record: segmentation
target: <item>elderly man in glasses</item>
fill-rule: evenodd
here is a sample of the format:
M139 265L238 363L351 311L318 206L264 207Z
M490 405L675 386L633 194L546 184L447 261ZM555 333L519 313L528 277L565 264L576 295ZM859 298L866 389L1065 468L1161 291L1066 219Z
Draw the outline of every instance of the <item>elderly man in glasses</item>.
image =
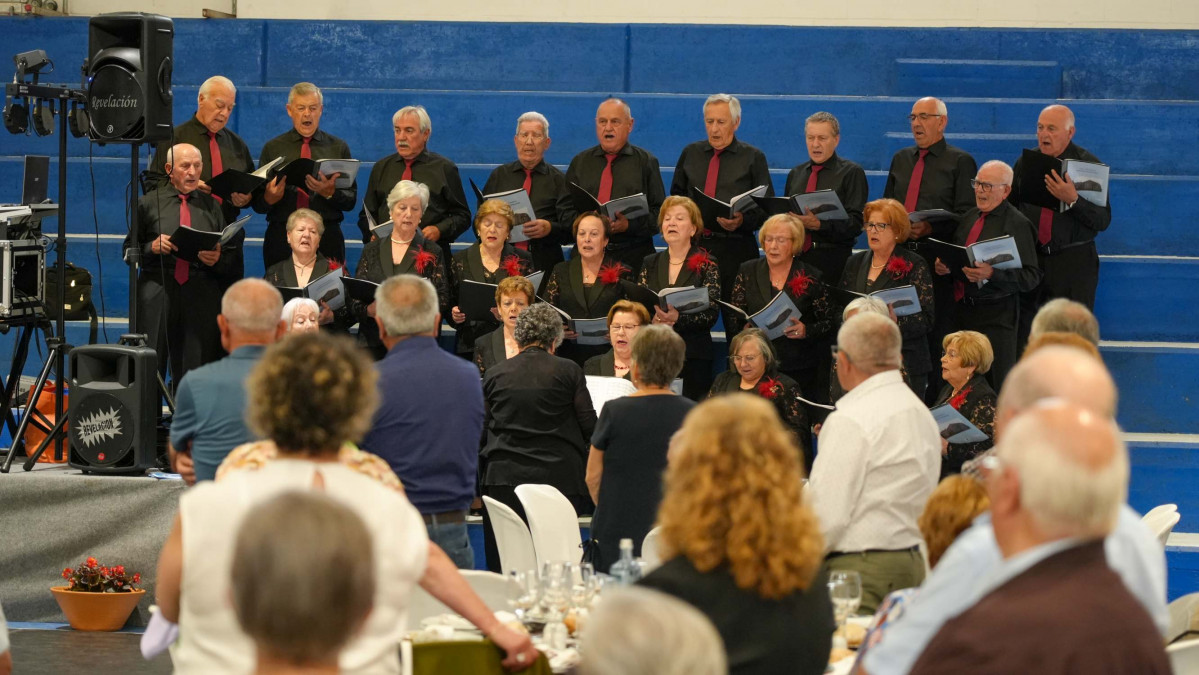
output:
M1007 236L1013 238L1021 263L1020 269L999 269L981 260L970 266L951 269L939 258L934 262L936 275L953 277L956 306L956 330L974 330L988 336L994 352L994 360L990 375L993 389L999 390L1008 372L1017 361L1017 329L1019 294L1035 290L1041 279L1035 248L1036 235L1032 223L1007 201L1013 180L1013 172L1010 166L996 159L983 164L972 183L976 206L960 218L953 239L954 244L968 247L973 244Z

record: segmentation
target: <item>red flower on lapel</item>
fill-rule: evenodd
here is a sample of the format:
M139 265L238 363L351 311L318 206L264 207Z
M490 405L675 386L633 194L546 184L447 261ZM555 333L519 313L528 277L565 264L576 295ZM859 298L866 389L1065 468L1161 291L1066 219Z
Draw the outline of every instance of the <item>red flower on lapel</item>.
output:
M328 258L328 267L330 272L335 271L343 267L343 263L335 258Z
M968 395L972 389L971 387L967 387L951 398L949 402L952 408L956 410L960 409L965 402Z
M414 266L417 273L423 275L427 266L436 260L436 256L432 253L427 251L421 247L416 251Z
M689 257L686 262L688 269L694 273L699 274L702 269L713 262L709 253L705 250L701 248L694 254Z
M597 280L604 285L610 285L618 283L628 268L620 263L611 263L601 267L597 275Z
M782 389L781 382L775 378L766 378L759 382L757 388L758 394L769 400L774 400L778 396Z
M885 269L890 274L893 279L898 280L911 271L913 266L911 262L901 257L896 256L892 256L888 262Z
M502 261L502 265L508 276L512 277L517 276L521 276L521 260L515 255L510 255Z
M792 294L796 296L802 296L806 291L814 279L803 271L799 269L791 278L787 283L787 285Z

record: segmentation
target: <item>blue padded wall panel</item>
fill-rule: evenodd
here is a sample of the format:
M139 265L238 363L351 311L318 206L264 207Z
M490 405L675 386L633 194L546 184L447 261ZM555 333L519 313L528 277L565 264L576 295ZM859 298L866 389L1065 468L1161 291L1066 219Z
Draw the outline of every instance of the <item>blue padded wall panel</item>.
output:
M1108 258L1101 260L1100 277L1096 300L1095 313L1100 322L1102 336L1104 340L1187 342L1199 340L1199 294L1190 291L1199 285L1199 259L1161 259L1153 258L1131 259Z
M1055 61L1041 61L921 59L897 59L895 65L897 74L895 88L891 93L896 96L925 96L929 92L938 92L938 97L1059 98L1061 90L1061 65Z
M1126 432L1199 434L1199 402L1194 384L1199 378L1199 349L1175 347L1128 347L1103 345L1101 353L1119 388L1119 405L1117 420Z
M1142 514L1161 504L1173 503L1178 505L1181 519L1174 529L1178 532L1194 532L1199 526L1199 493L1193 488L1199 478L1199 443L1180 441L1134 441L1129 443L1131 470L1128 499L1130 505Z

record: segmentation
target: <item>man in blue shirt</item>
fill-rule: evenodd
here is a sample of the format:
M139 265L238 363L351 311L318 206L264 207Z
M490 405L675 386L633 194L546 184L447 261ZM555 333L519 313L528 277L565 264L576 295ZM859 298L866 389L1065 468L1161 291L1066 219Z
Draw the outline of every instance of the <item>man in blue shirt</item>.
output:
M476 366L439 348L435 333L441 320L436 292L430 281L416 275L398 275L383 282L375 293L375 319L388 354L376 365L379 374L380 406L361 447L387 461L400 479L411 503L422 513L431 540L440 546L459 568L474 569L474 556L467 534L465 518L475 492L479 448L484 418L483 394Z
M219 360L188 372L181 381L177 393L169 447L172 465L190 486L198 480L212 480L221 462L234 448L255 439L244 419L246 404L245 380L267 346L278 340L287 330L281 318L282 299L278 290L262 279L244 279L231 285L222 298L221 313L217 318L222 346L230 354Z

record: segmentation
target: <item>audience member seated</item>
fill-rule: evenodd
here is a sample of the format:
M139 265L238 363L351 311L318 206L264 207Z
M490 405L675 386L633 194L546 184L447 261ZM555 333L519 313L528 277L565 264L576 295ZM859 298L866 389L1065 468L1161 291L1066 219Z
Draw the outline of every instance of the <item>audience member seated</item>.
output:
M245 386L246 378L267 347L284 335L287 329L281 317L282 298L274 287L260 279L244 279L232 285L222 299L221 313L217 318L222 345L230 354L224 358L189 372L180 384L172 423L169 450L173 466L189 485L199 481L213 480L218 467L230 450L255 438L245 422L246 397Z
M544 299L575 319L604 318L612 305L624 295L621 281L632 281L632 268L620 262L606 252L612 226L607 217L593 211L578 216L573 222L572 230L576 243L576 251L569 260L556 265L550 274L545 286ZM583 365L588 358L602 354L605 350L603 345L580 345L574 342L577 337L572 329L564 335L570 342L562 347L561 355Z
M481 375L485 376L487 371L491 366L515 356L520 352L513 334L518 316L536 301L536 293L533 284L524 277L508 277L499 282L495 293L496 299L496 308L502 323L501 327L476 339L474 346L474 360L479 369Z
M490 368L483 381L486 414L484 446L480 454L485 464L481 482L481 493L507 505L523 518L524 511L515 493L516 486L527 483L552 485L572 503L578 514L590 514L594 508L584 479L589 443L597 419L582 370L579 365L554 355L564 337L561 316L546 303L538 303L521 313L516 322L514 336L520 350L519 354ZM500 567L489 515L484 510L484 529L488 568L498 572Z
M890 626L879 643L865 656L864 665L871 675L906 674L937 631L968 608L985 591L983 584L997 574L1004 560L987 513L982 515L952 544L898 621ZM1012 371L1000 394L995 418L996 440L1002 442L1006 424L1024 411L1047 399L1060 399L1083 406L1097 414L1111 419L1117 409L1115 384L1101 362L1076 349L1051 345L1021 360ZM1107 562L1148 613L1164 635L1169 621L1166 605L1166 567L1164 551L1138 514L1126 505L1121 508L1115 530L1104 542Z
M342 263L328 260L318 249L325 231L325 226L318 212L305 208L294 210L286 221L286 243L290 247L291 255L267 268L264 278L274 286L285 288L304 288L314 281L330 273L341 274ZM336 319L347 328L353 321L344 305L336 314L322 301L320 305L319 325L333 325Z
M777 358L770 342L762 331L756 328L746 328L735 336L729 346L730 369L717 376L707 398L734 392L748 392L769 400L774 405L783 424L792 432L803 456L805 475L811 468L813 457L809 419L804 407L797 397L802 393L794 380L779 371Z
M605 353L589 358L584 364L584 375L611 377L631 378L631 349L633 340L641 328L650 322L649 311L641 304L626 300L619 300L609 309L607 317L608 334L612 349Z
M232 472L219 482L206 482L182 494L179 511L159 559L156 599L165 619L179 623L181 637L171 655L177 673L250 673L254 666L254 644L239 628L229 599L232 555L237 530L245 514L258 503L289 490L318 490L351 508L366 524L375 547L376 589L373 608L361 633L342 652L339 663L343 673L399 673L397 643L407 628L407 604L416 583L471 622L507 652L506 665L531 664L537 655L528 638L505 627L473 592L441 549L429 542L418 512L401 494L338 463L338 452L344 443L362 437L378 404L376 372L360 350L348 339L317 333L292 337L268 349L248 380L248 419L253 427L276 444L280 458L253 471Z
M401 179L387 195L387 207L394 226L387 240L373 239L363 247L355 277L377 283L397 274L414 273L431 281L437 289L442 316L448 316L448 288L442 249L418 230L422 215L429 203L429 189L424 184ZM351 310L359 324L359 337L377 360L387 353L379 337L375 321L375 303L351 302Z
M988 440L972 443L949 443L946 438L941 439L942 456L941 477L960 473L963 464L992 447L994 443L994 424L996 395L984 376L989 370L993 360L993 355L989 341L984 334L973 331L957 331L943 338L944 353L941 358L941 376L945 384L932 407L947 403L988 436Z
M653 306L652 323L668 325L682 336L687 346L687 356L682 375L684 396L699 401L709 391L712 381L713 344L711 331L718 317L718 302L721 298L719 268L716 260L697 245L703 230L702 215L694 202L687 197L672 196L665 199L658 216L658 224L667 247L664 251L652 253L642 261L637 283L658 293L668 288L707 288L709 306L702 311L683 313L672 307L668 310Z
M862 312L844 323L838 333L837 376L847 392L824 424L820 436L820 453L816 456L806 496L819 518L828 549L826 569L857 571L862 578L861 612L873 614L884 597L893 590L918 586L924 577L924 561L919 551L920 533L916 521L938 480L940 465L940 437L936 423L924 402L905 385L899 372L902 338L896 322L875 314Z
M1030 340L1038 335L1049 332L1064 332L1077 334L1098 348L1100 337L1099 323L1093 313L1082 303L1064 298L1056 298L1047 302L1038 310L1031 323Z
M846 263L840 284L841 288L858 293L868 294L887 289L911 285L916 290L920 306L917 313L900 316L896 319L903 337L903 364L909 385L919 397L924 398L929 373L932 369L927 336L935 321L935 301L931 272L923 258L905 246L897 245L907 241L911 230L911 223L903 204L893 199L879 199L866 204L864 213L868 250L853 254Z
M376 557L369 530L355 511L335 500L313 492L286 492L257 506L246 515L238 531L232 557L231 582L232 602L240 629L256 644L256 675L337 675L340 651L363 629L376 595Z
M929 566L934 568L953 541L971 525L975 518L989 509L990 501L985 488L980 481L972 477L959 474L947 477L941 481L930 496L918 521L919 527L927 548Z
M801 318L792 318L783 336L775 339L772 344L779 360L779 370L798 384L805 398L814 401L823 399L817 389L817 373L822 339L833 326L832 308L822 274L815 266L801 260L800 254L808 235L798 218L790 213L769 217L759 231L758 236L764 256L742 263L732 286L730 303L750 315L762 310L781 292L785 292L801 314ZM749 323L736 312L726 312L726 329L735 336Z
M320 331L319 319L321 309L314 300L307 298L292 298L283 305L281 316L287 332L295 334Z
M1035 334L1030 338L1022 356L1027 356L1046 346L1053 345L1058 345L1075 348L1085 352L1097 359L1102 360L1101 354L1097 346L1077 333L1069 332L1049 331Z
M891 311L885 303L877 298L867 296L856 298L847 305L842 312L841 319L843 323L858 313L864 311L873 313L891 318ZM835 403L846 393L837 377L837 360L833 359L830 365L830 403ZM901 366L901 374L907 382L906 373Z
M529 252L507 243L516 217L510 206L502 200L492 198L480 206L474 220L474 230L478 240L465 249L453 254L451 265L451 319L457 331L457 353L465 356L473 353L475 339L500 327L500 320L490 316L485 319L468 321L457 305L463 281L493 284L511 276L526 276L534 270Z
M585 656L578 669L579 675L727 675L728 669L725 654L718 634L710 621L694 607L671 596L647 588L629 587L605 595L597 608L591 615L581 641L580 650Z
M672 443L659 519L664 564L642 579L641 584L673 595L694 605L712 621L725 644L730 674L767 673L822 674L827 666L834 626L830 601L823 576L818 573L824 548L818 520L801 495L801 457L792 437L780 423L774 408L758 398L736 394L705 401L690 413Z
M1046 675L1085 673L1169 674L1171 670L1159 635L1150 616L1107 565L1103 541L1115 528L1128 488L1129 464L1127 450L1114 421L1066 400L1040 403L1011 422L988 461L986 485L992 503L990 524L1003 559L993 574L987 576L965 610L934 635L912 668L912 675L972 673L1036 673Z
M667 451L671 436L682 426L684 418L695 404L689 399L675 395L669 385L684 367L685 343L679 335L665 326L646 326L633 341L631 378L637 389L635 393L605 403L594 432L587 464L586 480L590 495L597 506L590 530L594 548L592 560L596 571L605 572L619 559L619 541L630 537L634 543L634 555L640 556L641 542L652 528L661 498L661 475L667 464Z

